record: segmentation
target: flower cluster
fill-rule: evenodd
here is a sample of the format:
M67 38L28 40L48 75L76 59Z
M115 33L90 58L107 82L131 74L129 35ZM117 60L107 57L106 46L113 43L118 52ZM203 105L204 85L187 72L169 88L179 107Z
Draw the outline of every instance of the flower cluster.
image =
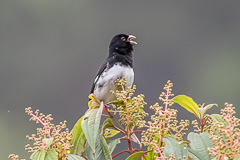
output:
M115 104L114 109L115 109L114 113L118 112L120 117L119 122L127 126L132 126L133 129L134 127L135 126L140 127L140 128L145 126L146 120L145 122L144 118L149 115L143 110L146 103L144 100L144 96L145 95L141 94L135 97L133 97L133 93L135 92L136 88L135 84L131 89L130 87L126 88L126 79L119 79L121 80L117 80L116 83L118 90L112 92L116 97L118 101L118 104Z
M46 150L50 148L50 149L54 149L59 153L65 152L70 149L71 145L71 133L70 133L68 128L66 128L66 121L62 122L60 122L60 124L55 126L55 125L51 123L53 119L50 114L46 116L38 111L37 109L34 113L31 108L32 107L29 107L25 109L26 113L31 116L30 121L34 121L37 123L41 123L43 126L43 128L37 128L37 135L33 134L31 136L27 136L27 137L30 141L34 141L33 147L30 146L30 144L26 145L26 150L31 153L36 151L42 148ZM61 130L65 129L65 131Z
M8 158L12 159L13 160L19 160L19 158L19 156L14 154L10 154ZM26 160L24 159L20 159L21 160Z
M45 150L47 152L49 151L56 154L59 158L64 157L66 153L68 153L72 145L71 142L71 133L67 127L66 129L66 121L62 122L60 122L60 124L55 126L55 125L51 123L53 119L50 114L45 116L45 115L41 113L40 114L38 109L34 113L31 108L32 107L29 107L25 109L25 111L30 117L31 115L30 121L34 121L38 123L42 124L43 128L37 128L37 134L33 134L30 136L26 136L29 140L34 142L32 147L28 143L25 147L25 148L29 153L33 153L32 156L36 153L41 150ZM17 160L19 159L18 155L11 154L9 157L13 160ZM64 131L62 130L65 129Z
M232 115L236 114L235 113L234 109L235 109L232 105L232 104L225 103L225 108L221 110L221 121L214 121L214 119L211 123L211 127L209 132L214 143L215 147L209 149L210 153L215 156L215 159L219 160L229 158L233 159L240 155L240 141L239 136L240 138L240 132L239 125L240 119L239 119Z
M155 110L155 114L151 116L151 119L146 126L148 129L142 133L142 143L147 146L150 145L154 151L159 156L155 158L162 159L164 159L164 155L163 152L164 146L163 139L164 137L173 136L178 140L182 140L182 136L185 135L186 128L189 124L189 121L185 121L181 120L180 124L177 119L177 110L168 108L173 105L173 103L171 97L174 96L171 91L172 91L172 88L173 84L169 81L168 81L164 88L165 92L162 92L162 93L159 98L163 103L163 106L161 106L157 103L149 108Z

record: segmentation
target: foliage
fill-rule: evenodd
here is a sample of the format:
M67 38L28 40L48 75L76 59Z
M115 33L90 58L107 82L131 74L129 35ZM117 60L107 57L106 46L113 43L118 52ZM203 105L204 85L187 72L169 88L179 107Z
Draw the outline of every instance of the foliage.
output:
M126 79L116 80L117 90L112 92L116 97L117 100L105 104L101 102L92 94L89 96L90 100L88 104L89 108L86 112L77 122L71 132L66 128L66 121L56 126L51 123L52 119L50 115L39 114L38 110L34 112L29 108L26 109L26 113L31 116L30 120L36 121L36 123L41 123L43 127L37 129L37 135L26 136L30 141L34 141L33 146L26 145L26 150L31 153L30 159L33 160L97 160L111 160L117 157L121 157L121 153L129 153L127 160L136 160L140 158L144 160L172 160L176 159L185 160L209 160L214 159L218 160L227 159L240 159L240 146L239 139L240 135L239 124L240 120L234 116L235 112L231 104L226 104L225 108L221 110L221 114L207 114L208 110L217 104L202 105L198 105L192 98L185 95L180 95L173 97L172 90L173 85L169 80L159 98L160 102L150 106L154 113L149 121L146 121L147 114L144 109L146 105L143 94L134 96L136 85L131 88L126 88ZM189 125L189 120L177 120L178 110L171 108L175 102L197 117L191 123L195 129L194 132L187 133ZM117 153L114 152L115 148L123 141L127 141L127 145L125 149ZM13 160L19 160L18 155L11 154L9 157ZM135 149L133 143L139 144ZM187 141L185 138L186 133L187 135Z
M212 120L210 130L209 132L214 143L215 147L209 149L210 153L215 156L216 159L232 159L236 158L236 159L240 158L240 132L239 125L240 119L239 119L232 115L236 114L235 113L234 108L231 104L225 103L226 107L225 108L221 110L220 121L215 119Z
M34 141L33 146L32 148L28 143L25 147L25 149L30 153L32 153L30 157L30 159L35 160L43 160L55 160L62 159L67 155L65 154L70 153L70 148L72 147L71 142L72 135L66 127L66 121L62 122L60 122L60 124L55 126L51 121L53 120L53 119L50 114L46 116L38 111L37 109L34 113L31 108L32 107L29 107L25 109L25 111L30 117L31 115L30 121L36 121L34 122L39 123L44 127L42 128L37 128L37 134L33 134L30 136L26 136L30 141ZM18 156L13 154L9 156L12 160L18 159Z
M164 138L170 137L173 136L176 140L181 141L184 134L187 129L186 127L188 126L189 122L188 120L184 121L183 120L179 123L177 119L177 110L168 108L173 105L173 102L171 98L174 95L171 93L173 84L172 84L169 80L163 89L167 92L162 92L162 93L159 98L163 103L164 107L164 108L157 103L149 108L155 110L155 114L151 116L151 121L148 122L148 126L146 124L147 130L142 133L142 140L143 144L147 146L151 146L151 148L154 152L154 157L158 159L164 159L165 155L163 151L164 151L164 147L166 142L164 144Z

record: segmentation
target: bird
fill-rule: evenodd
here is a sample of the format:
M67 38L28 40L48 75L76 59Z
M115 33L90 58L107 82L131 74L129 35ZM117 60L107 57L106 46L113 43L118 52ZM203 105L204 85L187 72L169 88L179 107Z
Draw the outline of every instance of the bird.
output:
M132 51L133 53L133 46L137 44L138 43L132 40L136 38L136 37L132 35L123 34L119 34L115 36L114 36L111 41L109 47L109 54L105 61L103 62L98 71L94 81L92 85L90 93L93 93L98 100L101 101L106 104L107 103L116 100L116 97L110 92L111 90L115 91L117 87L116 86L115 81L120 78L126 78L126 87L130 87L132 86L134 81L133 60Z

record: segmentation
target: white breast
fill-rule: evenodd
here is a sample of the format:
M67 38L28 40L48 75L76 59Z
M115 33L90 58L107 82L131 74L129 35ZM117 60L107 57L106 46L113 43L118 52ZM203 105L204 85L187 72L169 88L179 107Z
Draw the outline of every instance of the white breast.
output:
M132 86L134 79L134 73L133 68L132 68L128 66L124 66L119 63L117 63L112 67L104 72L102 74L99 78L98 81L95 86L94 93L97 99L104 101L106 103L108 102L116 99L115 96L110 93L111 90L116 90L116 86L115 83L116 79L121 78L126 78L127 81L126 86L128 87Z

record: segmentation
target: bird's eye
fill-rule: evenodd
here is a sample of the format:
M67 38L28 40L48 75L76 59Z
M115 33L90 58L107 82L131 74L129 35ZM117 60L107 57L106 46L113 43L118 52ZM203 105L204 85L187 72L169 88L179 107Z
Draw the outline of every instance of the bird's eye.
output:
M125 41L127 39L125 37L121 37L122 41Z

